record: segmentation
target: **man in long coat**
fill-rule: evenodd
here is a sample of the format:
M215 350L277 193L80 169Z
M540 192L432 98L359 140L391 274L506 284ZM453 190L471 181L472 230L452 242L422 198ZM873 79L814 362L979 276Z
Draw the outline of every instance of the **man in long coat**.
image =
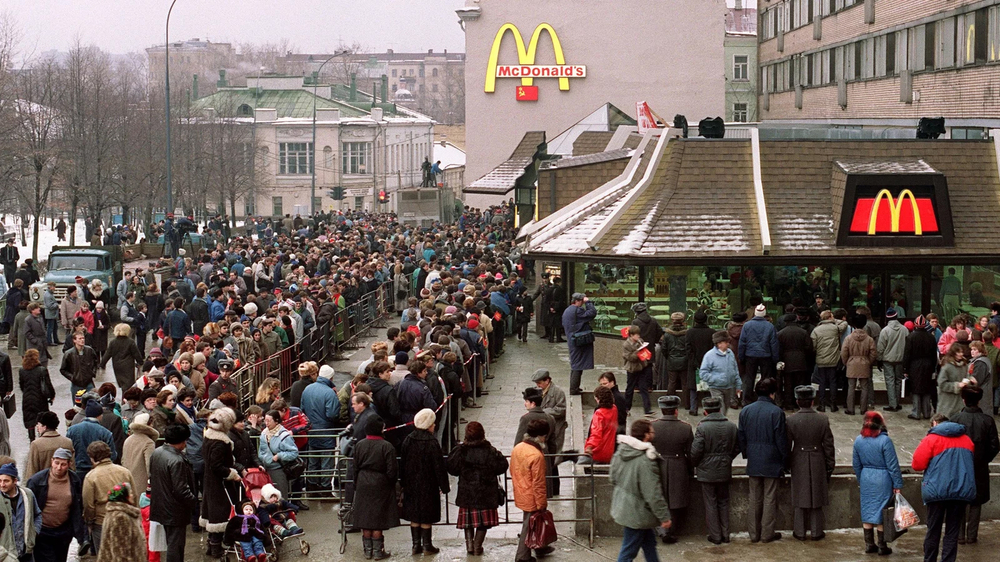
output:
M654 433L652 444L662 458L661 471L661 480L664 495L670 510L672 525L663 537L663 542L670 544L678 542L676 536L683 521L683 512L689 505L689 491L692 475L691 450L693 439L692 427L688 423L678 419L677 411L681 402L680 397L673 395L659 397L658 402L663 416L652 422Z
M799 408L797 413L788 417L786 423L789 449L788 460L791 476L791 492L794 511L793 536L799 540L806 541L806 528L808 523L812 540L820 540L825 536L824 529L825 521L823 507L829 503L828 484L835 466L835 455L834 440L828 417L815 411L812 406L817 392L810 384L794 388L794 395Z
M552 317L553 315L550 309L551 286L548 273L543 272L541 275L541 281L532 297L539 302L539 313L537 319L537 324L545 329L541 339L549 339L551 332Z
M551 451L557 454L562 452L565 439L565 435L568 425L566 420L567 404L565 392L552 382L550 374L546 369L539 369L532 375L532 380L541 391L543 396L540 406L545 413L551 416L554 422L551 439L548 443ZM547 479L548 488L551 495L559 495L560 483L559 478ZM561 459L551 459L552 475L556 472L559 463L567 458Z
M564 312L567 308L565 291L558 276L553 278L552 285L547 289L549 312L550 310L549 329L549 334L548 338L550 343L562 343L566 334L564 333L562 320Z
M572 304L562 313L561 320L566 334L571 366L570 383L570 395L581 395L581 382L583 370L594 369L594 348L593 341L587 344L577 345L575 335L591 331L590 322L598 315L595 307L583 293L573 293L572 298Z

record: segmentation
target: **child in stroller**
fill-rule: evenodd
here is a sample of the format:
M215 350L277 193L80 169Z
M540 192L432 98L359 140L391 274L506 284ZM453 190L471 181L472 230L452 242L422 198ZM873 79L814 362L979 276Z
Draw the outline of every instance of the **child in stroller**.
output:
M260 494L259 512L262 519L267 518L266 523L270 525L273 533L277 536L282 538L303 534L304 530L298 526L294 515L297 511L297 506L289 501L282 499L281 492L272 484L268 483L261 487Z
M227 525L224 538L224 544L239 544L245 562L267 562L267 556L264 546L265 536L252 501L245 501L239 506L239 510Z

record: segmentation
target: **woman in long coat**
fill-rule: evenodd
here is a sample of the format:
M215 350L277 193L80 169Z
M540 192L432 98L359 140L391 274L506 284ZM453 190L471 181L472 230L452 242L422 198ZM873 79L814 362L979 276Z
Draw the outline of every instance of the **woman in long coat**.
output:
M419 411L414 418L415 430L406 437L401 446L401 456L400 478L403 489L403 518L410 521L412 545L412 554L419 554L423 552L434 554L440 551L432 543L432 524L440 521L440 493L447 494L450 490L449 479L440 445L434 435L435 415L432 410L426 408Z
M394 269L394 284L393 289L394 289L395 311L402 312L407 308L407 304L409 293L409 289L410 285L406 275L402 271L402 263L397 263Z
M55 397L54 390L47 368L41 365L39 361L39 352L33 349L27 351L23 359L18 378L22 397L21 408L24 426L27 430L30 441L34 441L37 416L41 413L49 411L49 405Z
M202 455L205 465L203 488L203 498L199 523L209 533L208 542L209 557L222 558L222 545L223 535L230 517L230 511L235 498L238 498L238 490L234 482L241 478L235 468L233 445L228 433L235 422L235 413L230 408L221 408L214 411L209 417L202 446Z
M131 327L126 323L120 323L114 327L114 337L108 345L101 359L100 367L105 368L110 359L118 387L127 390L135 383L137 370L144 363L144 358L140 352L135 341L131 336L132 332Z
M6 307L3 320L9 327L13 326L14 319L19 310L19 303L27 298L27 294L23 288L23 280L19 279L15 279L13 284L4 297L6 301Z
M99 357L103 356L108 347L108 336L111 326L111 320L106 310L106 305L104 301L98 300L93 313L94 324L93 335L93 347Z
M882 522L882 511L894 497L895 493L901 490L903 482L894 445L888 435L883 418L878 412L870 411L865 414L865 419L860 435L856 438L853 448L853 469L860 486L861 518L863 525L867 553L876 553L882 549L889 550L885 554L891 553L884 541ZM874 536L875 529L878 533L879 547L875 547Z
M454 448L448 456L447 464L448 472L458 478L458 491L455 502L459 507L457 527L464 530L468 554L483 555L482 545L488 529L499 524L498 509L500 502L497 477L505 473L509 463L502 453L486 441L484 427L478 422L473 421L466 426L465 440Z
M928 331L926 318L922 314L914 320L915 330L906 337L903 364L903 371L907 377L907 392L912 395L913 408L908 417L915 420L924 419L930 419L933 412L932 403L932 397L936 389L935 377L938 358L938 352L933 333Z
M353 503L353 527L362 529L364 549L366 558L384 559L392 554L384 550L383 531L399 525L395 483L398 476L398 468L395 448L383 438L384 423L381 418L373 417L366 424L366 438L357 442L353 452L353 461L350 465L351 477L355 484L355 498L363 498L363 501Z
M861 388L861 399L860 406L862 413L867 411L870 402L874 402L874 392L871 374L872 367L877 357L877 350L873 338L866 333L864 329L867 319L862 315L857 315L851 323L855 330L845 338L841 350L841 360L845 364L848 381L847 405L844 412L848 415L854 415L855 393L856 380L860 382Z
M961 396L961 392L965 385L962 381L968 377L967 359L965 356L963 346L957 342L951 344L946 354L941 360L941 368L937 376L938 394L937 412L949 418L956 413L962 410L964 406Z
M132 504L138 495L126 482L115 486L109 493L103 527L101 546L96 562L144 562L147 558L146 537L142 527L141 509Z

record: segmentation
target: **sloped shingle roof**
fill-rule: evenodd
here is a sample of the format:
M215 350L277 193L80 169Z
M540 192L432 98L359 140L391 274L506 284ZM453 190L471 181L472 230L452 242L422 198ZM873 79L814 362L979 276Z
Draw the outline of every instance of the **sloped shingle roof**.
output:
M486 174L473 182L462 191L466 193L473 193L499 195L504 195L513 190L516 179L524 173L524 168L531 162L538 145L545 142L545 131L531 131L526 133L514 151L508 159Z

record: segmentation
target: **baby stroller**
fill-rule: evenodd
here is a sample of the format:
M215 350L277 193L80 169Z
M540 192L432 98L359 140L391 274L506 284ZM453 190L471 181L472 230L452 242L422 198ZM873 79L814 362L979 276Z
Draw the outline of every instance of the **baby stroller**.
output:
M265 532L266 537L265 546L269 562L277 562L279 558L278 549L284 541L294 539L298 540L299 551L304 555L308 555L311 545L304 539L302 534L283 537L272 530L269 519L259 516L261 512L258 508L258 516L261 520L261 525ZM273 483L266 471L256 468L249 468L242 481L246 498L259 508L262 495L261 491L264 486ZM244 559L242 551L239 545L227 545L224 557L224 562L230 562L230 560L243 561ZM281 511L280 514L290 514L290 511Z

